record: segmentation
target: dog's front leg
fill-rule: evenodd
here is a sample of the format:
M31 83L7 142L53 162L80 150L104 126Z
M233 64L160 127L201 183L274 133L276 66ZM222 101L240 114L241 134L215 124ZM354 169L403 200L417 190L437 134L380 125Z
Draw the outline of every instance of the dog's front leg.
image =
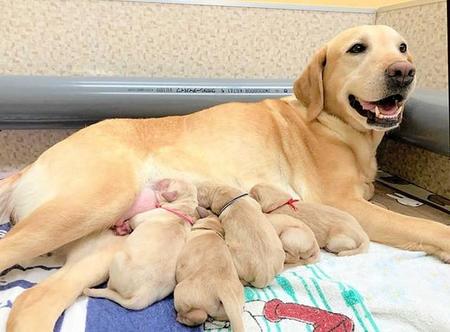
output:
M114 255L121 247L125 238L114 236L110 230L98 234L94 234L65 248L67 255L67 261L61 269L42 282L21 294L15 301L7 322L7 332L48 332L52 331L57 320L64 310L72 304L85 288L94 286L106 280L110 263Z
M331 205L346 211L353 215L358 221L369 236L371 240L377 242L408 250L419 251L423 251L436 256L445 262L450 264L450 227L440 223L421 218L412 217L400 214L383 208L361 199L356 199L342 200Z

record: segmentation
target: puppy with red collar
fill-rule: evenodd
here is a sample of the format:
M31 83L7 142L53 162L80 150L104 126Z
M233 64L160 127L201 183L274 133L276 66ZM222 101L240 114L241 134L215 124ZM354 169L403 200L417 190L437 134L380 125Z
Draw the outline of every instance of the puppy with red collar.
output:
M158 207L130 218L129 223L133 231L126 240L123 249L116 253L109 270L109 280L106 289L85 289L84 294L88 296L106 298L111 300L128 309L140 310L169 295L175 287L175 274L177 258L185 243L187 234L193 223L197 201L197 191L195 185L179 180L166 179L158 182L158 187L164 187L163 195L167 201L156 205Z
M369 244L369 238L356 219L349 214L345 212L332 207L321 204L301 202L295 200L287 193L272 185L260 183L254 186L250 191L250 196L260 203L263 212L270 218L280 224L280 217L273 217L276 215L286 216L289 220L290 225L293 222L300 225L309 227L312 231L320 248L323 248L340 256L353 255L367 251ZM301 238L298 239L300 243Z

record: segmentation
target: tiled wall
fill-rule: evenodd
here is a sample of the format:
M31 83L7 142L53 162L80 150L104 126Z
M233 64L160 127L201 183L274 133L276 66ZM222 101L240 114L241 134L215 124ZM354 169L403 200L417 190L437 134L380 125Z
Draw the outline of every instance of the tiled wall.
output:
M411 50L413 50L415 62L417 66L418 87L426 87L436 89L448 89L448 58L446 1L422 6L413 7L378 13L376 20L376 24L385 24L393 27L405 37ZM379 168L402 177L426 189L450 198L450 161L448 157L442 156L405 143L387 139L381 144L378 154Z
M374 23L374 14L369 14L267 9L169 4L117 1L85 0L68 1L60 0L0 0L0 74L47 75L118 75L123 76L229 78L295 78L315 50L338 32L351 26Z

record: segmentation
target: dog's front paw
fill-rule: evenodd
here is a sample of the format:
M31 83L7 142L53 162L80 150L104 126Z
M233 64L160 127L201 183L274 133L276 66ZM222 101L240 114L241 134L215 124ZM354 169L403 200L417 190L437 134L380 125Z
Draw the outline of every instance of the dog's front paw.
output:
M434 253L434 257L435 256L445 263L450 264L450 252L442 250L438 250Z

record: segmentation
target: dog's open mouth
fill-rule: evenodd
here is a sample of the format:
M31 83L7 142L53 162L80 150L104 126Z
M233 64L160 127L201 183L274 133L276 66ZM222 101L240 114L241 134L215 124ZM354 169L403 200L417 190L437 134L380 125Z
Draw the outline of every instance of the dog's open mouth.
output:
M348 99L351 106L362 116L367 117L367 124L385 128L394 127L398 125L401 119L403 102L404 98L399 94L395 94L379 100L370 102L359 99L353 95L349 95Z

